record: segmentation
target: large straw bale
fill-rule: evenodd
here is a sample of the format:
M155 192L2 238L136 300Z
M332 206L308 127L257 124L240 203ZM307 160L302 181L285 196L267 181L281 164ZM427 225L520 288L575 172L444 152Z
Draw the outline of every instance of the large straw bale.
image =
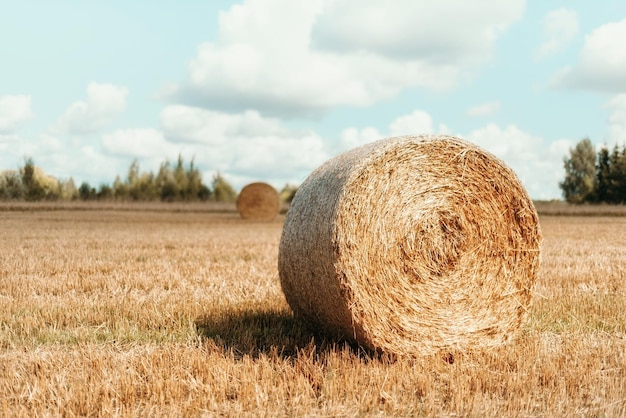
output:
M417 355L433 353L443 349L465 349L501 345L515 335L529 307L539 264L541 233L535 208L514 172L497 158L471 143L450 136L405 136L378 141L345 153L323 164L300 186L287 215L279 247L279 275L286 298L295 314L320 331L332 336L351 339L368 348L400 355Z
M275 188L268 184L261 182L257 182L246 185L241 191L237 199L237 209L241 217L246 219L270 221L275 218L279 212L280 206L280 202L278 193Z

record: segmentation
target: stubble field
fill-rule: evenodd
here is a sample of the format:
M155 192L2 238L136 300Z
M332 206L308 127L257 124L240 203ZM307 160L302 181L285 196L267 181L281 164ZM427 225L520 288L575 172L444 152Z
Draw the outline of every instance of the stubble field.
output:
M424 358L396 358L372 353L339 341L325 340L293 319L280 288L277 267L278 246L284 215L269 223L243 221L227 206L211 211L204 206L105 207L17 205L0 210L0 415L7 416L512 416L626 416L626 216L540 216L544 237L542 264L533 304L517 340L506 348L468 352L447 352Z

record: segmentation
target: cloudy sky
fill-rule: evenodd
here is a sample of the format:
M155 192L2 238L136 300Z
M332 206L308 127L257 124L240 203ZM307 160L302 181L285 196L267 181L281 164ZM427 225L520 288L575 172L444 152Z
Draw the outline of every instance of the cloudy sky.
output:
M218 170L238 188L254 180L266 181L281 189L285 183L301 183L316 166L341 152L377 139L401 134L442 133L463 137L496 154L515 170L534 199L561 198L558 183L563 176L562 160L570 147L585 136L599 146L626 143L626 2L622 0L556 0L552 1L496 0L310 0L303 2L288 0L92 1L0 0L0 169L16 169L29 156L50 175L93 185L111 184L118 173L124 177L131 162L138 159L141 169L157 172L160 162L194 158L207 184Z

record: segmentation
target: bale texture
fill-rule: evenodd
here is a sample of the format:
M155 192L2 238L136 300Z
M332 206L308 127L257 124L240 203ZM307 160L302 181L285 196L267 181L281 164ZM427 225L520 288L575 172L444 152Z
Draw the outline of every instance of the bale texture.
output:
M275 218L279 211L280 207L280 202L278 192L270 185L261 182L257 182L246 185L241 191L237 199L237 209L240 215L244 219L270 221Z
M289 209L280 241L278 267L283 292L294 313L320 331L335 337L351 339L368 348L400 355L423 355L446 349L465 349L501 345L515 335L529 306L539 264L541 233L535 208L514 172L494 156L467 141L447 136L405 136L378 141L353 150L328 161L311 174L300 187Z

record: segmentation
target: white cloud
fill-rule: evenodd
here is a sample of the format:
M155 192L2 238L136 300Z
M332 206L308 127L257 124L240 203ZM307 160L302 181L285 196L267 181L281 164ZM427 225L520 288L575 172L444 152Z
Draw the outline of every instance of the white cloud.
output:
M493 122L486 126L470 132L467 136L462 135L468 140L482 147L504 161L518 176L528 192L532 199L553 199L562 196L557 184L562 180L563 173L562 160L572 143L568 140L562 140L547 144L542 138L534 136L521 130L513 124L503 128Z
M5 162L7 158L12 160L9 165L14 166L21 163L24 157L44 156L63 150L63 143L57 138L46 134L42 134L33 138L28 138L15 134L9 135L0 135L0 146L6 144L10 150L5 157Z
M462 64L480 62L489 57L497 37L522 16L526 3L522 0L505 1L491 0L481 0L470 2L462 0L450 0L437 2L408 0L389 2L382 2L374 0L344 0L330 2L318 19L313 30L313 40L314 44L327 49L345 52L367 50L382 56L404 60L422 60L436 64Z
M87 100L72 103L65 112L50 130L55 133L84 134L96 132L100 129L110 124L117 115L124 111L128 92L127 88L118 86L111 84L101 84L91 82L87 88Z
M122 129L101 135L100 144L86 144L78 138L66 138L62 140L47 134L42 135L36 140L27 140L17 135L0 135L0 150L7 149L10 153L0 152L0 167L17 167L22 161L23 155L32 156L37 164L50 174L62 178L73 176L78 185L84 180L95 186L102 182L111 184L117 174L124 178L129 165L136 158L142 171L156 172L164 160L174 161L180 153L187 163L193 158L203 174L205 183L210 183L213 174L218 170L238 189L248 183L260 180L269 182L277 187L281 187L288 181L299 183L312 171L332 155L327 148L327 142L314 132L289 129L276 119L266 118L253 111L236 114L219 113L186 106L168 106L160 113L161 128Z
M90 145L84 145L82 146L72 146L72 152L52 152L45 154L41 153L34 155L34 160L37 165L42 167L46 173L55 177L62 179L68 179L72 177L77 187L83 182L88 182L91 186L96 187L102 184L107 184L111 185L114 180L116 175L120 175L123 179L133 158L120 158L120 156L103 153L99 147ZM158 164L154 167L158 168Z
M306 175L329 157L324 140L314 132L301 132L288 129L277 119L262 117L257 111L247 111L240 114L228 114L187 106L178 105L166 107L161 114L161 125L165 139L193 148L196 156L204 166L227 174L238 181L251 180L277 181L281 179L302 181ZM234 184L241 188L245 184Z
M168 106L161 114L162 129L134 129L118 130L102 135L101 145L81 145L77 139L66 143L54 136L42 135L30 142L16 135L0 135L0 148L11 151L0 153L0 163L4 167L15 167L21 163L23 155L29 155L49 174L62 178L73 176L78 184L86 180L96 187L100 181L111 183L117 174L124 177L129 164L135 158L139 160L142 171L149 170L155 172L165 159L175 159L180 152L186 162L194 158L207 183L211 181L211 177L218 169L237 189L252 181L263 180L279 188L287 182L301 183L320 164L343 151L386 137L404 134L431 133L450 133L445 125L435 123L427 112L419 110L397 117L383 131L373 127L346 128L335 143L313 132L290 129L276 119L266 118L252 111L241 114L227 114L185 106ZM518 175L533 199L559 198L558 182L562 179L562 159L574 143L566 140L549 143L512 125L502 127L496 124L488 124L463 136L504 160ZM619 95L606 104L611 111L609 123L616 135L626 131L626 95ZM62 151L71 148L71 152Z
M626 145L626 93L622 93L612 98L604 107L612 111L607 121L608 127L607 144L609 147L615 145L622 146Z
M346 151L386 137L407 135L430 134L435 132L432 118L427 112L420 110L415 110L410 114L401 116L393 120L390 124L386 133L382 133L377 129L373 127L367 127L360 129L354 127L346 128L341 132L339 144L340 148L339 151ZM446 126L440 125L440 131L447 131Z
M15 149L21 139L17 134L0 134L0 170L3 170L9 167L14 167L18 162L16 159Z
M561 140L549 143L540 138L523 131L513 124L503 128L496 124L491 123L483 127L475 130L466 135L462 134L454 134L476 144L503 160L506 164L514 170L532 198L537 199L553 199L561 196L558 184L562 179L562 160L573 143L568 140ZM340 143L344 150L356 147L382 138L404 134L417 134L421 133L432 134L450 134L450 129L441 123L436 131L431 116L426 112L418 110L408 115L398 117L390 123L387 133L382 133L373 127L345 129L342 133ZM423 129L414 130L413 126L419 126Z
M257 109L265 114L288 115L317 115L334 106L367 106L392 97L405 88L419 86L434 89L452 88L476 66L490 58L495 41L502 32L523 15L524 0L480 0L471 4L461 0L441 2L402 0L383 4L373 1L319 0L300 3L289 0L248 0L220 14L219 39L215 42L201 44L189 67L189 79L184 85L167 88L169 98L189 104L218 109L235 110Z
M0 171L7 169L16 169L24 164L24 157L32 157L36 166L41 167L45 173L57 178L66 180L72 177L78 187L82 181L87 181L93 186L97 186L101 183L111 184L117 174L124 176L133 157L122 158L118 155L103 153L99 147L90 145L76 145L80 142L56 137L48 134L42 134L35 137L25 137L14 135L0 135L0 162ZM145 169L158 169L158 165L163 159L162 155L161 158ZM6 144L6 150L2 149Z
M432 117L426 112L419 110L417 110L408 115L399 117L390 124L390 134L393 136L397 136L411 134L429 134L434 132Z
M626 37L626 18L618 22L608 23L599 27L586 36L584 45L579 54L578 61L575 67L567 67L560 70L553 78L551 84L556 87L571 87L617 93L626 92L626 49L623 41Z
M281 135L287 134L287 130L283 127L279 120L271 118L264 118L256 111L248 111L238 114L229 114L181 105L172 105L164 108L160 116L161 127L167 138L175 142L199 143L209 145L221 144L229 138L240 136Z
M323 139L314 133L285 137L265 137L237 138L233 141L237 147L237 153L233 155L231 173L243 174L258 179L268 179L289 178L301 181L311 172L330 157L326 149Z
M352 127L343 130L340 135L340 147L342 151L346 151L371 142L384 138L384 135L379 132L376 128L371 127L367 127L359 130L359 129Z
M33 115L31 108L31 97L27 95L12 95L0 97L0 132L12 132L16 129L18 125L31 118Z
M535 59L540 60L544 59L561 51L573 40L578 33L579 27L577 11L561 8L550 12L543 18L543 35L544 41L535 51L534 55Z
M466 114L472 117L479 117L492 116L496 114L500 110L501 104L499 101L493 101L484 103L473 106L467 109Z
M48 172L49 163L52 156L61 154L68 155L70 154L62 152L64 148L63 142L59 139L53 136L46 134L41 134L35 137L25 137L15 134L8 135L0 135L0 148L3 152L0 153L0 171L4 169L15 169L24 164L24 158L32 158L37 166L44 168L44 171ZM56 176L56 173L48 173Z
M97 148L90 146L81 146L81 151L90 160L100 168L101 172L109 173L109 183L113 180L115 175L120 175L123 179L131 162L137 159L141 172L151 171L155 174L163 162L168 161L173 162L180 154L187 163L195 156L200 147L188 147L168 141L161 130L150 128L134 128L132 129L121 129L102 135L101 144L103 152L99 152ZM111 166L116 167L114 172ZM92 172L98 173L97 169ZM114 164L108 163L110 160Z
M377 129L373 127L367 127L360 129L354 127L346 128L341 132L339 141L340 151L345 151L387 137L409 135L432 134L436 133L443 134L449 134L451 130L445 125L440 123L436 130L432 118L427 112L420 110L414 110L412 113L398 117L391 122L386 133L382 133Z
M128 129L118 130L102 136L102 144L104 151L113 155L137 158L157 158L163 160L171 156L177 156L178 150L175 145L168 142L161 131L154 129L148 128L146 129Z
M536 156L537 147L543 143L541 139L522 131L514 125L510 125L503 129L498 125L494 123L490 123L484 127L474 130L468 135L468 139L488 150L503 160L528 162L534 159Z
M7 169L16 169L24 164L24 157L31 157L36 165L43 169L45 173L57 178L66 180L72 177L77 187L85 180L97 187L101 182L111 184L117 174L124 176L132 158L122 158L118 155L103 153L99 147L90 145L80 145L80 141L66 138L59 138L45 133L34 137L27 137L15 135L0 135L0 162L0 171ZM158 162L152 168L158 168ZM6 150L2 149L6 144Z

